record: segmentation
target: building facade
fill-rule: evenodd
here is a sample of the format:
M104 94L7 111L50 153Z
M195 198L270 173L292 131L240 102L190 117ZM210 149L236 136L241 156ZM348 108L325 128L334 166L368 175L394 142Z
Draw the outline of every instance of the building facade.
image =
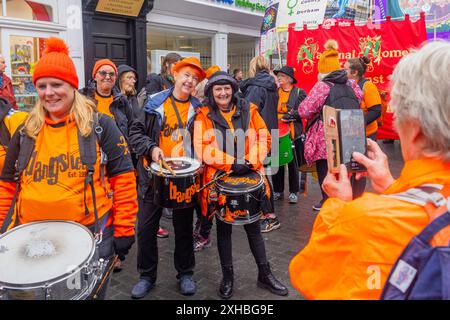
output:
M30 110L37 99L37 94L31 80L34 67L42 54L45 38L52 36L62 37L70 46L70 53L78 70L84 70L84 55L82 25L81 0L67 0L63 1L51 0L0 0L0 40L1 46L0 51L5 60L6 66L6 74L11 78L19 109ZM84 83L84 73L80 73L80 82Z
M147 46L148 72L159 72L161 57L168 52L178 52L183 56L193 55L200 58L202 65L206 68L212 65L218 65L223 70L240 68L247 76L249 61L258 53L259 45L260 30L264 14L266 0L155 0L153 10L147 14Z

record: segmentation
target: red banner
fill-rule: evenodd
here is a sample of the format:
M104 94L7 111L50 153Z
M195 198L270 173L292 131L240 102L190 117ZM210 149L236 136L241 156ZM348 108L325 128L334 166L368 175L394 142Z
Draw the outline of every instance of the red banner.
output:
M347 59L365 55L372 59L365 76L382 90L389 90L389 78L400 59L409 53L411 49L419 46L427 39L425 23L425 17L422 13L420 20L412 23L406 14L404 21L393 21L389 19L381 25L373 25L355 26L352 21L348 26L334 26L327 28L321 26L317 29L312 30L304 29L297 32L293 27L289 29L288 53L287 64L295 68L295 74L299 86L308 92L316 84L318 76L317 64L324 47L325 42L329 39L336 39L339 45L339 56L342 68Z

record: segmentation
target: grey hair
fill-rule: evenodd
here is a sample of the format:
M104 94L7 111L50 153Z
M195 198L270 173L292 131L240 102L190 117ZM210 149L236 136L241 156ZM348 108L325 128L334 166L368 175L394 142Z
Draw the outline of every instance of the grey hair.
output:
M391 104L395 113L395 123L397 127L412 121L416 121L420 124L426 143L423 151L441 157L445 162L450 161L450 42L442 41L435 41L426 44L421 48L405 56L396 67L392 76L393 86L391 94Z

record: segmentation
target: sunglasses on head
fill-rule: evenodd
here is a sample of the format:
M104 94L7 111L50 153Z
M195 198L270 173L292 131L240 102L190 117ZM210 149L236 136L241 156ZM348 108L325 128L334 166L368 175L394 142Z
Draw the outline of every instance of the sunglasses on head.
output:
M111 78L116 76L116 73L114 72L98 71L98 74L102 76L102 77L106 77L108 74Z

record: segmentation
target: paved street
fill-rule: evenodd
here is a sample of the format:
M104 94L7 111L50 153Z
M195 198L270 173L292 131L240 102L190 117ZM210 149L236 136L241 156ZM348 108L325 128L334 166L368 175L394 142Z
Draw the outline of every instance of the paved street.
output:
M279 297L257 287L256 283L257 275L257 268L250 250L244 229L240 227L233 227L233 253L235 276L234 300L253 300L304 299L301 295L294 290L289 280L288 265L293 256L307 243L316 214L311 208L320 199L318 183L308 175L308 197L300 196L298 205L288 204L288 185L285 189L285 199L276 202L276 211L281 222L281 228L263 235L265 241L268 258L274 273L290 290L288 297ZM193 300L220 299L217 292L221 277L221 272L216 243L215 225L212 232L213 242L211 247L200 252L196 253L196 265L194 278L197 282L198 288L197 294L191 297L182 296L178 291L173 260L173 252L174 244L173 229L171 221L163 217L160 224L169 230L170 234L169 239L159 239L159 264L157 285L145 299L155 300ZM108 294L108 299L130 299L130 293L133 286L138 281L138 274L136 270L136 245L134 245L126 260L123 271L113 275ZM388 155L390 159L390 164L394 177L398 177L402 164L399 142L397 141L393 144L379 144Z

